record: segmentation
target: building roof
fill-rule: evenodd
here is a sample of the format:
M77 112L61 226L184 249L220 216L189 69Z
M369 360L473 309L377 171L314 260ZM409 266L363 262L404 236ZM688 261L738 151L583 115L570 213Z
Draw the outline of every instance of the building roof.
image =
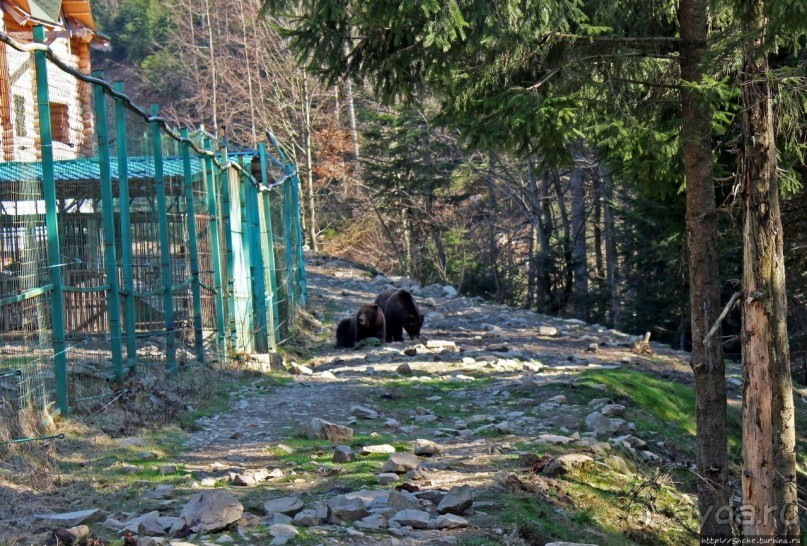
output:
M4 0L3 5L9 8L11 16L22 26L28 26L32 24L43 24L47 26L59 26L61 14L94 34L98 34L92 13L89 0Z
M54 162L54 174L57 186L77 182L95 182L95 184L78 184L73 190L64 192L63 196L73 198L100 194L100 164L97 158L87 159L63 160ZM8 200L9 186L24 181L41 181L42 175L41 162L0 162L0 200ZM140 194L140 190L153 195L153 186L139 188L143 182L154 178L155 172L153 157L130 157L127 161L131 195ZM178 157L165 157L163 161L164 178L184 176L184 172L182 159ZM197 157L191 157L191 168L193 176L201 174L203 166L202 160ZM116 157L110 160L113 183L118 181L118 166Z

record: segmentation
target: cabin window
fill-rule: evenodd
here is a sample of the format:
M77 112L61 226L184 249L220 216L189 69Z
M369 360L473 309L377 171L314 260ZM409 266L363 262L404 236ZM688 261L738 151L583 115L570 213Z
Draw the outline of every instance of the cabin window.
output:
M18 95L14 95L14 115L15 135L18 137L27 137L26 118L26 101L24 96Z
M61 103L50 103L51 117L52 139L53 141L58 142L69 143L69 127L70 129L68 110L68 105Z

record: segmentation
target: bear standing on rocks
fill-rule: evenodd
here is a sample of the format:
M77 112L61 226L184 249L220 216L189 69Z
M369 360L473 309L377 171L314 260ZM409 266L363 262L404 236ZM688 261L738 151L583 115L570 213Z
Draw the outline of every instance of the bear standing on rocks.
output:
M382 309L386 323L386 342L403 341L403 330L405 330L413 340L419 338L424 319L423 315L419 311L411 293L405 289L387 291L377 296L375 303Z
M341 348L352 348L361 340L369 338L377 338L383 343L386 338L386 331L384 314L378 304L369 305L365 304L360 307L357 313L354 317L348 319L344 319L338 324L336 334L336 347Z

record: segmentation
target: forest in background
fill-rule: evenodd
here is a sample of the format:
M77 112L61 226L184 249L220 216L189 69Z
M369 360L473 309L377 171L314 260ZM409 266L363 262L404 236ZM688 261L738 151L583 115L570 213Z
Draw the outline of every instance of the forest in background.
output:
M259 0L110 0L93 5L102 30L115 37L109 52L96 52L95 67L106 69L107 77L126 81L128 90L142 100L160 101L164 114L180 125L205 124L237 146L252 147L268 127L288 146L300 169L305 199L305 228L309 247L393 274L409 275L424 284L446 282L466 293L554 315L579 318L639 334L650 331L655 339L689 350L691 342L679 75L674 53L668 50L632 63L600 63L593 69L609 91L583 85L557 99L485 104L481 113L464 111L460 94L449 109L425 90L417 90L416 100L381 104L371 82L338 81L328 84L305 72L276 27L277 20L259 15ZM807 195L804 190L807 93L804 82L805 40L784 41L770 61L776 113L789 312L788 320L793 367L807 366ZM736 292L742 275L742 212L737 160L742 146L740 130L739 57L724 20L706 93L710 103L719 233L722 302ZM478 87L512 86L503 66L517 61L499 57L479 79ZM733 311L722 324L726 355L739 358L739 311ZM654 13L648 33L670 31L676 14ZM535 135L528 150L518 135Z

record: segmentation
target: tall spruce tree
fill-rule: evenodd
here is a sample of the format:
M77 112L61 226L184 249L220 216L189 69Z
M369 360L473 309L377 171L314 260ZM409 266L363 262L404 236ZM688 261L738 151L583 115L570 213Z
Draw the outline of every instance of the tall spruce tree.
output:
M382 99L409 98L426 87L441 98L445 123L458 127L469 144L485 149L503 147L534 151L557 164L570 155L570 142L585 135L579 130L593 96L610 98L613 81L646 89L658 87L678 90L687 199L687 231L690 260L690 300L693 341L692 368L695 373L698 436L699 502L702 535L726 537L733 533L728 518L718 516L729 507L725 421L725 376L720 335L705 336L718 319L720 309L715 195L711 135L712 112L702 92L708 45L706 0L652 3L630 0L607 3L579 1L569 2L454 0L425 0L393 4L377 0L303 0L300 14L290 22L289 33L304 63L322 76L333 80L346 76L365 81ZM663 81L675 62L670 52L678 52L679 81ZM611 101L600 101L600 115L621 117ZM266 8L275 11L285 8L288 0L264 0ZM784 307L768 306L767 313L784 321ZM760 233L770 235L777 229L775 224L759 225ZM764 206L773 205L768 182ZM777 385L777 397L790 387L783 383ZM764 137L765 131L749 126L748 130ZM752 73L765 76L757 67Z

